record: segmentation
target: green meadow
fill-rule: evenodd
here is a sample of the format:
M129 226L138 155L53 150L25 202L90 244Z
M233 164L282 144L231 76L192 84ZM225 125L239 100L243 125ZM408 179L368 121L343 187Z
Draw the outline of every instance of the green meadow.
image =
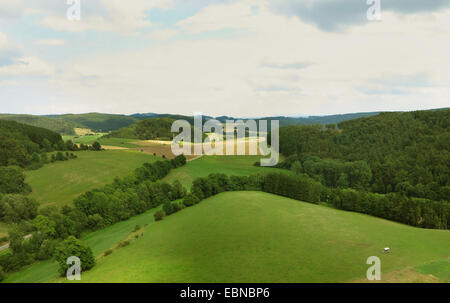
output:
M442 262L448 265L448 254L450 250L450 231L420 229L357 213L347 212L259 192L229 192L204 200L199 204L181 211L145 228L144 236L107 256L100 259L95 267L82 275L82 282L319 282L341 282L364 281L368 267L366 261L369 256L378 256L381 260L382 279L386 282L406 274L408 279L420 282L426 280L428 274L436 275L440 282L449 282L449 267L441 267ZM10 277L9 281L66 281L62 279L40 279L38 270L32 273L23 273ZM385 246L391 247L391 253L383 255L382 251ZM94 247L97 255L113 241L100 248ZM106 236L111 232L99 231L97 236ZM96 235L86 240L94 245ZM130 230L134 223L127 227L121 238ZM120 237L111 236L116 240Z
M104 137L107 133L99 133L90 136L88 135L78 137L74 136L63 136L64 141L70 140L74 143L79 144L88 144L90 145L97 141L102 145L107 146L112 146L126 148L137 148L140 146L134 143L140 140L135 139L113 138L108 138Z
M258 173L273 172L277 171L286 173L290 173L289 171L280 169L254 166L254 163L260 160L262 156L202 156L202 157L189 162L184 166L170 172L169 174L164 180L168 182L172 182L178 179L186 188L190 188L192 181L199 177L204 177L212 173L222 173L228 175L244 176Z
M112 182L115 177L123 177L131 173L135 168L140 167L143 163L156 161L156 157L148 154L129 150L109 150L100 152L86 151L74 152L79 158L66 161L47 164L40 169L26 172L26 182L31 186L33 191L31 197L35 198L42 206L53 205L65 205L69 204L79 195L85 192L102 186Z

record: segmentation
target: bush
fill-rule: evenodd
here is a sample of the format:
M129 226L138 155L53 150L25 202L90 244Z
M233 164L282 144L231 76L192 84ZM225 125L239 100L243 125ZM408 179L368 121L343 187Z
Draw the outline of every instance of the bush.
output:
M200 200L196 195L192 194L189 194L184 197L183 202L184 206L188 207L191 206L192 206L200 202Z
M83 271L91 269L95 264L95 259L92 252L91 248L89 246L72 236L70 236L59 245L56 249L55 254L55 258L59 265L59 272L61 275L65 275L67 270L73 265L66 264L68 257L75 256L79 258L81 262L81 270Z
M134 232L135 232L141 229L141 226L140 225L136 225L133 231Z
M113 250L112 249L108 249L104 252L104 256L108 256L108 255L112 254Z
M118 246L119 248L127 246L131 243L130 242L129 240L124 240L120 242L119 242Z
M164 213L162 210L157 211L154 215L154 217L155 221L159 221L162 220L165 214Z

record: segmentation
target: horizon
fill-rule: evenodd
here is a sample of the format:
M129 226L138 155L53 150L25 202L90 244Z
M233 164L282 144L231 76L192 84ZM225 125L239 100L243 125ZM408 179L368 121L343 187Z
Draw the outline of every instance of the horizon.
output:
M222 117L228 117L236 119L256 119L276 117L292 118L296 119L305 118L317 117L336 116L341 115L360 114L393 112L404 112L421 111L444 110L450 107L440 107L438 108L415 109L409 110L390 110L385 111L381 110L372 111L352 112L348 112L328 114L297 115L285 115L263 116L233 116L225 114L213 115L215 114L202 113L203 116L215 118ZM140 115L147 115L152 114L156 116L166 115L170 115L191 116L190 114L180 113L166 113L144 112L122 113L96 112L85 112L75 113L69 112L65 113L45 114L12 113L6 113L0 112L0 115L18 115L43 116L53 116L76 115L98 114L115 115L127 116Z

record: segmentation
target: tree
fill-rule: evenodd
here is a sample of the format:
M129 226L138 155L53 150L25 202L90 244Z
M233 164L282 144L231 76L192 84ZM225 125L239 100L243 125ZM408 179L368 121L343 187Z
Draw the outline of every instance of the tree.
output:
M300 161L296 161L292 164L291 169L296 175L300 175L302 173L303 169L302 164L301 165Z
M11 194L26 193L31 191L31 188L25 182L25 175L22 169L18 167L12 166L6 167L0 167L0 193Z
M22 195L5 195L0 201L0 221L8 222L17 223L24 220L31 220L35 218L37 214L39 203L33 199Z
M54 254L55 258L59 265L59 273L64 276L71 265L66 264L68 257L74 256L79 258L81 262L81 270L84 271L91 269L95 264L95 259L93 255L92 251L90 247L73 236L70 236L59 245L57 247Z
M95 141L92 146L94 151L100 151L102 149L101 144L97 141Z
M164 212L161 210L157 210L159 211L155 212L154 217L155 221L159 221L163 219L164 215Z
M39 232L48 237L54 237L56 233L55 226L56 228L56 224L54 221L43 215L38 215L33 221L33 227Z

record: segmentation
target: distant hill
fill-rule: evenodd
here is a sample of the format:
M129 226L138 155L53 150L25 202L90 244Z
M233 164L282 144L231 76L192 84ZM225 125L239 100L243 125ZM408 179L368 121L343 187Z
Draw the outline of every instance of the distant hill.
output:
M108 114L96 113L88 113L86 114L70 114L55 116L48 116L54 119L59 120L74 125L74 127L86 128L90 129L95 132L107 132L125 127L140 121L139 119L134 117L123 115Z
M61 135L47 129L41 128L19 123L15 121L0 120L0 166L13 165L17 165L25 167L36 161L33 157L34 154L58 148L62 144L64 147L62 140Z
M0 120L7 120L14 121L32 126L44 128L58 133L70 135L74 135L74 129L75 125L73 123L58 119L42 116L24 115L0 114Z
M150 118L117 130L111 132L107 137L123 138L127 138L145 140L154 140L158 139L163 140L169 140L173 139L173 134L171 131L171 126L175 120L167 118Z

